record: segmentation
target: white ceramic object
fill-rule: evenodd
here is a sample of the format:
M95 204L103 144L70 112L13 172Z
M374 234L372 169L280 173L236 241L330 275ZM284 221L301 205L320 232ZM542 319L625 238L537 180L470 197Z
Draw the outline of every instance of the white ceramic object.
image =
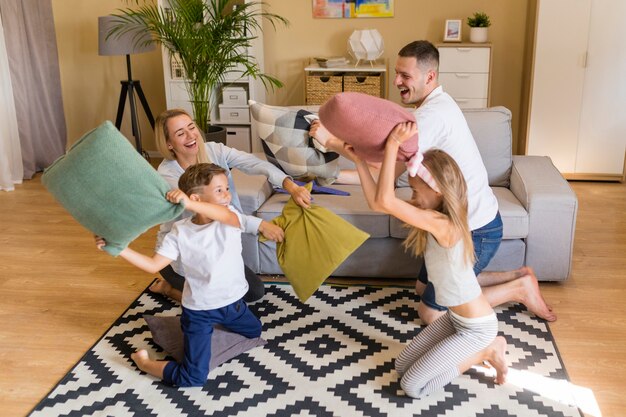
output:
M363 60L373 61L379 58L384 53L384 45L382 37L378 30L374 29L366 29L362 30L355 30L348 39L348 51L352 57L358 61Z

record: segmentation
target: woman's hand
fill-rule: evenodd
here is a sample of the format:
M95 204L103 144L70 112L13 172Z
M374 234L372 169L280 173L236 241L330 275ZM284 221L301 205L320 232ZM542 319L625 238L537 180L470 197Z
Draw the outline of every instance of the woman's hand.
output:
M289 178L285 178L283 182L283 187L291 196L296 203L300 206L304 208L309 208L312 200L310 192L304 186L300 186L295 183Z
M167 192L166 197L167 200L174 204L182 204L183 206L187 206L189 201L190 201L189 197L182 191L179 189L174 189Z
M317 140L321 145L325 147L328 140L333 137L327 129L323 126L319 120L313 120L310 126L309 135Z
M282 242L284 239L284 230L278 226L272 223L263 220L259 226L259 232L266 238L273 241L278 242Z
M387 144L393 144L399 146L410 138L417 133L417 128L416 123L412 122L404 122L396 125L393 129L389 135L387 139Z
M99 250L103 250L103 247L106 246L106 241L104 238L97 235L94 235L94 236L96 247Z

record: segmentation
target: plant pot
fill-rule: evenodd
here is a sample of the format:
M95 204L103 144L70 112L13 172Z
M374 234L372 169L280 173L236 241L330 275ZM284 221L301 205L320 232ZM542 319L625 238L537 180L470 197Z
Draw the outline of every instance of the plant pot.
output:
M471 27L470 30L470 42L475 43L483 43L487 42L488 36L488 28L486 27Z
M227 136L227 132L225 127L220 126L210 125L207 132L205 132L205 140L219 143L226 144Z

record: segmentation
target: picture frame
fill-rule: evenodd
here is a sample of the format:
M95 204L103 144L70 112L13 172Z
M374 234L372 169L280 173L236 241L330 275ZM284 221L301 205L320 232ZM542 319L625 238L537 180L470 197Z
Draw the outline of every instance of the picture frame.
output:
M460 19L447 19L445 23L444 37L443 42L461 42L461 38L462 20Z

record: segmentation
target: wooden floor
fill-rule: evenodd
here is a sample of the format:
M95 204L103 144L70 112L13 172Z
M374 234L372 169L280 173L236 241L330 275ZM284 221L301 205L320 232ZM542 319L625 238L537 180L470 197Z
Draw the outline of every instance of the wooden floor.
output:
M0 192L0 364L0 416L24 416L33 408L99 338L154 277L96 250L91 235L74 221L46 192L38 177L21 185L13 192ZM626 309L623 304L626 291L626 184L573 182L572 186L579 197L579 211L572 278L565 283L540 285L543 293L559 315L558 321L550 326L573 384L594 394L604 416L626 416L626 405L620 393L626 392ZM156 230L151 230L132 245L148 253L152 250Z

